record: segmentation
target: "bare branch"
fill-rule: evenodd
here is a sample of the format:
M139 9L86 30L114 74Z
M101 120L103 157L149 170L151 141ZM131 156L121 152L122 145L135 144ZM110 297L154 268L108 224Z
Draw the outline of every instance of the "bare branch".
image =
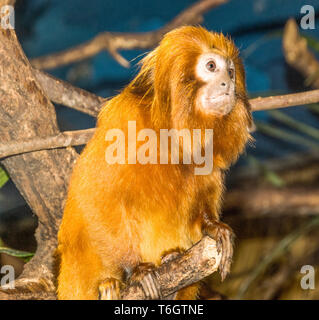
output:
M208 236L204 236L201 240L182 255L171 261L163 264L154 270L151 275L159 286L162 297L166 297L185 287L201 280L213 273L218 269L221 258L221 252L217 253L216 242ZM141 300L145 299L145 293L140 283L134 283L122 291L122 300Z
M0 0L0 6L9 5L14 5L16 1L17 0Z
M267 97L263 98L261 97L249 100L253 111L268 110L282 108L307 104L318 103L319 101L319 90L312 90L309 91L298 93L284 95Z
M62 80L56 78L44 72L34 69L33 68L33 73L35 77L45 92L48 98L52 101L88 114L92 116L97 116L101 104L105 99L94 94L79 88L73 86L69 83Z
M10 155L14 155L48 149L52 149L64 147L83 145L86 144L93 135L96 129L92 128L92 129L64 132L59 133L56 135L43 138L37 138L19 142L11 142L4 144L0 144L0 158L4 158Z
M31 60L31 64L38 69L51 69L68 64L80 61L94 56L102 51L108 51L115 59L118 63L125 67L129 67L130 63L118 53L121 50L146 49L154 47L160 40L165 33L179 26L191 24L199 24L202 20L202 15L213 8L229 1L230 0L200 0L183 11L170 22L163 27L155 31L139 33L117 33L105 32L98 34L94 39L70 49L57 53L37 58Z
M284 29L283 40L283 49L285 57L287 62L291 67L295 69L306 78L313 87L319 88L319 62L313 53L311 53L307 45L307 40L300 36L297 23L294 19L289 19L286 24Z

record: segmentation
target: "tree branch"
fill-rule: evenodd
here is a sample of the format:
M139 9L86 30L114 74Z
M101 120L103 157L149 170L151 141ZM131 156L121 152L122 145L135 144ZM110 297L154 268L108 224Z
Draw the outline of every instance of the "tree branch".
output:
M16 1L17 0L0 0L0 6L9 5L14 5Z
M58 135L41 138L36 138L24 141L18 143L14 142L9 142L5 144L0 144L0 158L4 158L10 155L14 155L48 149L53 149L74 146L83 145L87 143L91 138L95 132L95 128L90 129L74 131L67 131L56 134Z
M202 15L213 8L229 1L230 0L200 0L183 11L170 22L163 27L155 31L138 33L118 33L104 32L99 34L91 40L75 47L61 52L37 58L31 60L31 64L36 68L41 69L51 69L68 64L80 61L94 56L102 51L108 51L115 60L124 67L129 67L130 63L123 57L119 53L120 50L147 49L157 45L164 34L177 27L190 24L199 24L202 20Z
M72 108L90 115L95 117L98 114L101 104L105 99L87 91L73 86L71 84L60 79L58 79L44 72L40 71L36 69L33 69L33 73L38 82L42 87L49 99L54 102Z
M284 29L283 40L283 50L287 63L293 68L297 70L300 74L304 76L307 82L315 88L319 88L319 63L314 54L309 50L306 39L300 36L297 23L294 19L289 19L286 24Z
M277 96L265 97L264 98L260 97L252 99L249 101L251 105L253 111L269 110L274 109L283 108L307 104L318 103L319 101L319 90L310 90L312 91L307 91L299 93L290 94Z
M214 240L208 236L204 236L201 240L182 255L171 261L163 264L156 268L151 275L159 286L162 297L166 297L185 287L197 282L208 276L217 270L221 259L221 253L217 252L215 239ZM122 291L122 300L142 300L146 298L144 291L140 283L134 283Z

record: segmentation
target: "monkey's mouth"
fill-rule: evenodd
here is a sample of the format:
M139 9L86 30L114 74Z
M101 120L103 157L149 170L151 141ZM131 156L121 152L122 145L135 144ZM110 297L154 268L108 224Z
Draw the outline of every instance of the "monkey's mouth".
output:
M235 96L231 94L227 93L226 93L221 94L216 96L212 96L204 98L202 102L202 109L205 113L219 116L223 116L228 114L233 108L235 104Z

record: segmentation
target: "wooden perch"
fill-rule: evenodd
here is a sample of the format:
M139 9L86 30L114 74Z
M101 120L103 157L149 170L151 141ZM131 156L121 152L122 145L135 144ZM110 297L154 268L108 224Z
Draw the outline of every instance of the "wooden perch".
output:
M151 274L160 289L161 295L164 298L187 286L197 282L217 271L221 258L222 252L217 253L216 242L208 236L205 236L196 244L184 253L173 260L163 264L156 268ZM122 294L122 300L144 300L146 297L142 285L138 282L136 282L123 289ZM7 289L3 288L0 292L0 299L16 299L17 295L12 295L18 293L18 298L31 299L38 298L38 294L30 292L21 292L21 290ZM55 299L54 294L49 292L43 292L42 299Z
M170 22L163 27L155 31L150 32L132 33L118 33L104 32L99 34L91 40L75 47L61 52L37 58L31 60L31 64L36 68L41 69L51 69L68 64L80 61L96 55L102 51L108 51L113 58L120 64L125 67L129 67L130 63L123 57L119 53L120 50L147 49L151 48L158 44L163 35L169 31L183 25L196 24L200 23L202 20L202 15L215 7L228 2L228 0L201 0L192 5L177 16Z
M159 286L162 297L164 298L187 286L199 281L210 275L217 270L221 259L221 252L218 254L216 247L216 241L206 235L205 237L182 255L171 261L163 264L154 270L153 274L151 275ZM122 300L141 300L145 299L145 293L140 283L134 283L122 291Z

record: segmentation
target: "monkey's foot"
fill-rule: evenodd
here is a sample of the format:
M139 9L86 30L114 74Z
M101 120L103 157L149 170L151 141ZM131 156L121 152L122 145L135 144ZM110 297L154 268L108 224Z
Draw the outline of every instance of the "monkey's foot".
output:
M221 276L222 282L230 271L232 261L233 251L233 246L234 234L232 230L228 225L221 222L213 221L208 224L209 225L205 230L209 236L211 236L216 242L217 247L217 251L219 254L222 250L222 256L221 261L219 267L219 271Z
M155 265L151 263L141 263L135 267L133 271L132 275L129 280L129 283L138 282L142 285L143 289L144 290L146 299L151 300L156 300L161 299L161 293L158 287L153 270L155 269Z
M102 282L99 286L98 291L99 289L99 300L120 300L121 296L120 292L121 290L122 283L118 280L114 278L108 278Z

